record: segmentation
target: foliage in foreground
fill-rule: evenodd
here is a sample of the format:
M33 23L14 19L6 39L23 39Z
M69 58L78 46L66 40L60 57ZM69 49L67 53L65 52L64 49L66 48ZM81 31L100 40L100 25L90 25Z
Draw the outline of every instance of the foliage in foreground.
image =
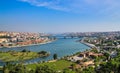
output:
M5 66L4 67L3 69L4 73L76 73L68 68L71 64L72 64L74 63L69 61L63 60L59 60L55 62L50 62L49 64L49 62L34 64L25 65L21 64L15 65L9 63Z
M109 59L105 58L108 62L104 62L104 61L100 64L99 65L95 65L95 69L94 67L78 68L79 69L75 68L69 68L70 66L74 66L75 63L73 63L69 61L63 60L59 60L55 62L50 62L37 64L25 65L20 64L16 65L7 64L3 69L4 73L120 73L120 49L116 49L117 53L117 56L113 58ZM109 55L107 54L105 54L105 57L109 57ZM95 60L96 62L99 60ZM97 57L96 59L98 59Z
M46 65L42 66L38 66L34 71L33 69L29 70L25 65L21 64L16 65L10 64L6 64L8 65L4 66L3 71L3 73L56 73L56 71L52 68Z

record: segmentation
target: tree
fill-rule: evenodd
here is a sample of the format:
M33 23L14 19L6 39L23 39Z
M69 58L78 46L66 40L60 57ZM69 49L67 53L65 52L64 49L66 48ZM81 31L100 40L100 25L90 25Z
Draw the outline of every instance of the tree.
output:
M96 73L93 67L90 67L83 69L84 70L80 73ZM104 72L103 71L103 73L104 73Z
M5 66L3 66L3 73L9 73L9 69Z
M54 54L53 57L55 61L57 58L57 54Z
M29 73L29 72L26 67L25 65L21 64L15 64L7 63L3 68L3 73Z
M75 70L76 66L76 64L71 64L72 69Z
M110 56L110 54L106 52L105 51L104 55L107 59L108 60Z
M37 68L35 73L56 73L56 71L52 68L46 65L38 67Z
M79 64L80 64L80 60L77 60L76 63Z
M45 51L41 51L37 53L40 54L46 55L48 53Z
M27 52L27 50L25 49L23 49L22 52Z
M64 68L63 73L75 73L75 72L69 69L65 69Z

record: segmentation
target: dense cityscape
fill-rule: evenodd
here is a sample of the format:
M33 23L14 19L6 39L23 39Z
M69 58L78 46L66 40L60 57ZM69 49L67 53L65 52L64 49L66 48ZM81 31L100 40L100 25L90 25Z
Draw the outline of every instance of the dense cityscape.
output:
M48 37L41 38L43 37L39 37L44 35L46 34L34 33L29 33L25 32L27 33L23 32L0 32L0 47L16 47L29 45L42 44L52 41L53 40L46 38Z

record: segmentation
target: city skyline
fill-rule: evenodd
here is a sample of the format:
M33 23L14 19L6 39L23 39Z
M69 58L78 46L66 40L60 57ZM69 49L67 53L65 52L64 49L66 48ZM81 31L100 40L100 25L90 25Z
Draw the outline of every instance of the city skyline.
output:
M73 0L65 0L67 1L61 0L21 0L1 0L0 3L0 31L9 31L28 32L51 32L55 33L60 32L94 32L113 31L120 31L119 29L120 27L120 20L119 22L120 14L119 16L120 9L119 11L120 6L120 4L119 6L120 1L116 0L100 0L102 1L96 0Z

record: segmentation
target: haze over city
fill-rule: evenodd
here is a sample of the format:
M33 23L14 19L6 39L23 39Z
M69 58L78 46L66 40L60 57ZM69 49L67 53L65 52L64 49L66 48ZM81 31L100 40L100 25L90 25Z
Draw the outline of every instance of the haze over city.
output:
M119 6L120 1L118 0L1 0L0 3L0 31L11 31L30 32L90 32L95 31L93 32L102 31L119 31L120 25L120 20L119 22L120 17L119 12L120 14L120 4Z

